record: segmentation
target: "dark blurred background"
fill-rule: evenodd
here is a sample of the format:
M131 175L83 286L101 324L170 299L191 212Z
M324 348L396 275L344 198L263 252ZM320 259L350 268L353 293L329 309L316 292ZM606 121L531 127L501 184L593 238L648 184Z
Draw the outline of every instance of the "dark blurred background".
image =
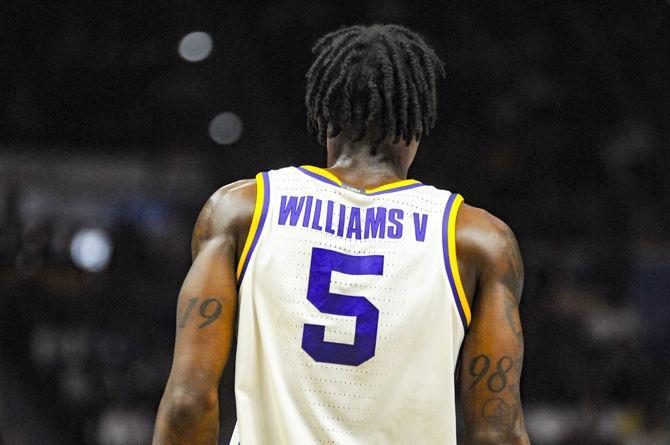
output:
M324 164L325 153L305 131L304 75L311 62L310 46L321 34L350 23L401 23L423 34L448 65L448 76L440 88L438 128L424 140L410 175L432 185L462 193L470 204L483 207L506 221L516 231L527 266L522 313L526 337L525 371L522 389L528 427L533 444L670 444L670 154L670 5L667 1L497 2L423 2L396 0L339 3L327 1L202 2L126 1L96 2L73 0L3 3L0 20L0 268L0 444L147 444L171 361L176 297L190 263L190 234L199 210L213 190L231 181L285 165ZM234 420L231 389L222 389L222 444ZM223 383L231 385L231 372L228 368Z

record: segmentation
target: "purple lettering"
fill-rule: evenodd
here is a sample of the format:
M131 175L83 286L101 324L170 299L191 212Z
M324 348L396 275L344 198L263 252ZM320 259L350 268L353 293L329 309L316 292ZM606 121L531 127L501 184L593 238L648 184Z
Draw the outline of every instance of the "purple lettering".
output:
M357 207L352 207L349 217L349 222L347 230L347 238L351 238L354 234L356 239L361 239L361 226L360 209Z
M319 230L323 230L323 229L319 224L321 213L322 201L316 198L315 203L314 216L312 224L312 229Z
M377 208L370 208L366 210L364 237L366 239L371 238L384 238L386 227L386 221L387 209L383 207L379 207Z
M333 201L328 200L327 204L326 217L326 222L325 231L332 234L335 234L335 229L334 231L332 223L333 221L333 209L334 205Z
M404 212L400 209L390 209L388 213L388 217L390 225L388 227L387 234L388 238L394 239L398 239L402 237L403 229L402 223L401 221L404 216Z
M428 215L424 214L419 215L418 213L414 212L413 215L414 219L415 237L417 241L423 242L425 239L427 225L427 221ZM421 216L421 220L419 219Z
M307 196L305 206L305 211L303 219L303 224L302 222L303 227L307 227L308 225L311 214L311 210L312 206L313 198L312 196Z
M299 198L294 196L289 197L285 196L281 196L278 223L280 225L285 225L288 218L291 218L289 223L292 227L296 225L304 204L304 196Z
M344 228L345 214L346 208L343 204L339 204L339 216L338 220L337 236L343 237L344 233Z

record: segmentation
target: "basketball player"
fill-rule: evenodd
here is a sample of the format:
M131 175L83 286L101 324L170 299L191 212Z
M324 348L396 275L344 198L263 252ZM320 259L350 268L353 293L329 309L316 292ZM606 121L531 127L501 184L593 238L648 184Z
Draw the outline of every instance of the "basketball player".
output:
M460 393L464 422L464 444L528 444L519 393L524 344L518 310L523 280L523 267L517 243L510 229L496 217L463 203L461 196L406 178L421 139L436 123L436 81L445 75L442 63L421 37L401 26L376 26L344 28L323 36L314 47L316 58L307 75L307 107L309 127L327 147L327 169L309 166L278 169L223 187L209 199L198 218L192 241L193 263L179 295L174 362L157 417L154 444L216 444L219 421L218 383L236 334L237 338L235 389L238 421L231 444L456 444L456 369L460 353Z

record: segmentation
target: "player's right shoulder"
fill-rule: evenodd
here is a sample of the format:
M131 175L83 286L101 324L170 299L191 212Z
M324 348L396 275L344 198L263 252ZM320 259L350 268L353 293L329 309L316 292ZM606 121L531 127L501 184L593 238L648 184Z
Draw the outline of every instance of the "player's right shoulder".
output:
M253 212L255 204L257 184L255 179L243 179L223 186L213 193L205 206L211 205L214 218L214 222L221 222L227 220L245 219L246 216L250 216Z
M214 238L225 237L237 241L245 237L251 223L255 207L257 188L256 179L243 179L223 186L214 192L209 198L200 212L194 228L191 245L192 255L194 259L203 243Z

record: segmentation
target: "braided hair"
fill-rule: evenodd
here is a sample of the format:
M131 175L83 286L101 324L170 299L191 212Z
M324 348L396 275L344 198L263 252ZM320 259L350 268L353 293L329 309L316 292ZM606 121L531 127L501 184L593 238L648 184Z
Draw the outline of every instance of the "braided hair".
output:
M389 139L396 143L402 138L409 144L412 138L418 139L433 128L436 120L436 80L445 76L444 64L419 35L399 25L374 25L370 26L351 26L326 34L317 41L312 50L316 57L306 75L307 81L306 95L307 125L310 133L316 133L319 143L325 144L326 138L337 136L343 128L353 131L355 141L362 140L369 131L374 134L376 143Z

